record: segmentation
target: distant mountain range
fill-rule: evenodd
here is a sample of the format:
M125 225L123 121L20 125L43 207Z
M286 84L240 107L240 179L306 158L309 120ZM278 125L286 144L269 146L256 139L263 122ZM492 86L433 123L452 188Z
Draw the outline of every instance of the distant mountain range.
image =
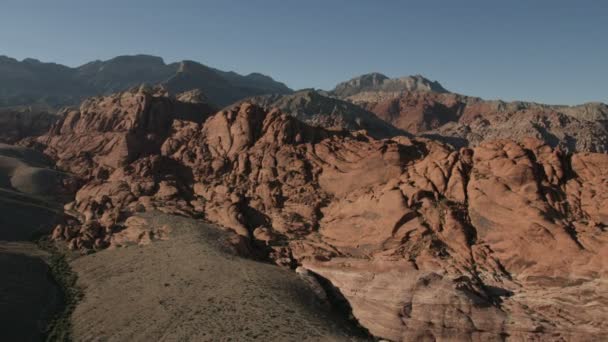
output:
M219 109L248 101L269 109L276 108L311 125L331 129L366 130L370 136L377 138L414 134L440 139L457 147L474 146L487 139L510 138L518 141L526 137L536 137L553 146L560 146L571 151L608 152L608 105L601 103L591 103L575 106L560 106L523 102L490 101L450 92L439 83L418 75L394 78L378 73L364 74L338 84L331 91L306 89L295 92L284 84L262 74L254 73L245 76L212 68L193 61L184 61L167 64L159 57L143 55L117 57L106 61L94 61L75 68L31 59L20 61L7 57L0 57L0 106L1 122L9 123L0 130L1 141L12 142L27 136L39 134L57 118L50 114L65 106L75 106L87 97L113 94L144 84L162 86L169 96L196 90L203 101Z
M132 56L121 56L105 61L94 61L75 68L53 63L46 63L30 58L21 61L0 55L0 107L31 106L54 108L76 104L86 97L98 95L105 95L125 90L144 83L153 85L162 84L173 94L197 88L203 91L210 101L219 106L224 106L246 97L270 93L287 94L293 92L287 86L259 73L254 73L244 76L236 73L218 70L193 61L184 61L176 63L166 64L162 58L148 55L136 55Z

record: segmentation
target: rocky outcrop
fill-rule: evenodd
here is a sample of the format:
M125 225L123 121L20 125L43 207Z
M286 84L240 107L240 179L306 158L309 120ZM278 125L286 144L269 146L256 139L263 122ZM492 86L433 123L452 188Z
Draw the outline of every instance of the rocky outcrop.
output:
M86 179L94 178L105 179L111 170L126 165L144 156L158 154L162 144L170 132L174 119L181 119L202 122L215 109L207 104L198 102L201 98L190 99L191 102L182 102L166 95L162 90L142 87L109 96L91 98L83 102L79 109L66 109L61 119L53 126L48 134L22 144L42 145L45 153L57 161L60 168ZM193 94L177 95L182 99Z
M78 110L66 110L61 120L54 125L48 134L35 139L25 140L22 144L36 147L57 161L58 167L79 177L84 184L75 195L75 202L66 205L65 211L75 217L57 226L53 234L53 238L70 241L70 248L85 251L109 246L114 232L119 230L118 222L123 222L131 213L152 209L154 200L162 201L164 209L169 208L171 199L177 199L177 187L189 179L182 167L173 161L160 156L160 147L170 134L174 120L187 120L183 122L202 122L214 111L213 107L203 102L205 97L198 91L192 91L179 95L175 98L168 96L162 88L154 89L142 87L107 97L92 98L85 101ZM116 244L124 244L125 238L118 238ZM138 234L121 233L123 236L132 237ZM186 203L182 196L176 204ZM140 203L131 203L138 198Z
M569 151L596 152L608 152L608 107L600 103L593 103L577 106L553 106L522 102L485 101L480 99L450 93L446 94L434 92L373 92L369 91L348 97L349 100L374 113L382 119L399 128L415 134L423 134L449 143L457 147L476 146L485 140L508 139L519 141L531 137L541 140L554 147L558 146Z
M290 267L300 266L329 281L349 303L355 318L375 336L392 340L479 340L530 339L595 340L606 338L606 306L608 199L608 157L604 154L585 153L569 154L533 139L493 141L458 150L432 139L399 137L377 141L362 132L333 131L306 124L287 114L247 104L220 111L202 123L160 115L171 100L137 92L92 101L77 114L68 115L42 143L48 144L47 150L63 165L90 178L67 207L79 220L58 226L53 236L82 251L132 243L144 244L165 233L147 230L129 218L136 212L156 210L209 220L237 233L234 243L262 252L278 264ZM147 141L129 146L129 135ZM91 152L88 159L74 152L79 149ZM89 132L87 140L78 137L78 132ZM78 172L87 168L94 173Z
M367 134L375 138L387 138L400 135L407 135L408 133L398 129L385 121L379 118L374 114L348 102L335 98L326 96L315 90L302 90L293 94L285 95L276 94L252 97L234 105L231 107L237 107L244 102L255 104L270 109L274 108L279 109L284 113L288 114L309 125L321 127L333 130L365 130Z

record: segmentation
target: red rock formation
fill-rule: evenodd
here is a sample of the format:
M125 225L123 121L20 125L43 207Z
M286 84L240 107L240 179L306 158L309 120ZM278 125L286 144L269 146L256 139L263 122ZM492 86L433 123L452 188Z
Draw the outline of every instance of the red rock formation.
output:
M376 140L359 133L333 132L303 124L291 116L247 104L217 113L203 123L167 119L160 99L146 95L134 94L97 100L94 115L87 105L80 115L70 114L47 139L48 149L64 166L81 174L92 163L95 176L78 193L71 207L82 224L59 226L55 235L82 250L132 241L142 243L142 230L136 223L118 236L126 218L135 212L155 209L183 215L204 217L240 234L237 244L249 240L252 246L264 249L280 265L300 265L329 280L347 299L357 320L375 336L395 340L458 340L551 339L590 340L606 338L607 297L608 156L604 154L565 154L536 140L485 142L474 148L457 151L434 140L399 137L388 140ZM146 143L130 143L129 137L145 139ZM79 151L90 152L85 164ZM73 132L90 132L88 139Z
M554 147L559 146L573 151L608 152L608 106L601 104L590 104L572 107L562 106L553 106L522 102L485 101L480 99L449 93L423 92L399 92L387 93L365 92L346 98L395 126L412 133L440 138L457 146L476 146L486 140L508 139L519 141L531 137L539 139Z
M307 124L333 130L365 130L368 135L377 139L389 138L395 136L408 134L360 107L349 102L328 96L318 91L308 89L285 95L276 94L251 97L232 105L237 107L242 103L251 103L265 108L278 109L284 113L290 115Z
M57 161L57 166L80 177L85 183L76 194L74 203L67 204L65 210L79 220L69 220L56 228L53 237L68 240L70 248L85 251L95 248L103 248L110 245L113 233L121 229L116 223L121 222L135 212L153 208L155 199L163 202L163 208L171 208L170 202L175 204L174 213L180 213L179 206L191 208L184 197L177 199L177 188L187 188L183 183L188 181L188 172L173 161L160 156L160 147L170 133L174 119L179 119L203 122L214 109L203 102L204 98L195 91L177 95L178 100L144 87L105 97L92 98L83 102L79 110L67 110L60 121L52 127L49 133L34 140L23 141L25 145L36 145Z
M452 94L447 95L443 94L427 92L409 92L402 95L377 102L360 102L360 105L366 109L371 111L384 120L399 128L415 134L438 128L447 123L458 120L462 108L462 104L451 98Z
M85 178L93 176L107 177L107 171L118 168L146 155L158 154L160 146L168 135L174 119L183 119L201 122L213 111L213 107L203 103L178 101L163 94L154 94L152 90L143 87L137 90L133 90L105 97L95 97L84 101L78 110L68 109L63 114L63 118L52 127L48 135L41 137L35 140L46 147L44 152L58 161L58 167ZM100 173L95 176L93 172ZM185 94L180 96L191 96Z

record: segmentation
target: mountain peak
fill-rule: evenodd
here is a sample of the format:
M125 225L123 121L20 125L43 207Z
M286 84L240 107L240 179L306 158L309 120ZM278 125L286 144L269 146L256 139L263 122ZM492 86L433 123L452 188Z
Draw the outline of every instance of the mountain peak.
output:
M372 87L380 85L386 80L390 78L385 75L377 72L372 72L355 77L347 81L340 84L335 88L337 88L341 85L357 86L362 87Z
M150 55L142 54L137 54L135 55L125 55L117 56L105 62L108 63L114 63L118 64L125 63L130 63L145 64L162 66L166 65L162 57Z
M423 76L418 74L416 75L397 78L390 78L380 73L374 72L359 76L338 84L331 93L336 96L344 98L366 91L383 92L414 91L447 93L445 92L449 92L436 81L431 81Z
M41 64L43 63L39 60L34 58L26 58L21 62L31 64Z

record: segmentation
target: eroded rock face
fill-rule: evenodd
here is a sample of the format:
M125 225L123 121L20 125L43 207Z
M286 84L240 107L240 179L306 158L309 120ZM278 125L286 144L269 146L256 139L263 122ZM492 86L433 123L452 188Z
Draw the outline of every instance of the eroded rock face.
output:
M179 101L145 87L140 88L105 97L95 97L84 101L79 109L67 109L60 120L53 126L48 134L37 138L34 143L44 145L44 152L57 160L59 167L84 178L96 177L105 178L109 171L125 165L147 155L158 154L160 146L168 135L174 118L202 122L215 109L204 103Z
M608 106L598 103L593 103L577 106L553 106L522 102L486 101L476 98L449 93L427 92L375 92L369 91L352 95L347 99L374 113L396 127L415 134L421 134L443 140L455 146L476 146L487 140L508 139L519 141L529 137L539 139L554 147L559 146L570 151L608 152Z
M193 207L187 202L191 195L190 184L192 184L191 175L188 171L174 161L158 155L154 155L140 159L126 166L117 168L105 178L92 179L76 193L75 201L66 205L65 210L76 218L57 226L53 233L53 238L67 241L69 248L86 253L90 250L131 244L140 244L142 239L147 239L154 235L135 226L128 220L132 215L139 212L158 210L167 213L191 217L197 217ZM139 236L145 233L147 237Z
M314 90L304 90L284 95L279 94L259 96L248 98L234 105L238 106L245 102L254 104L271 109L279 109L284 113L288 114L309 125L334 130L365 130L368 135L377 139L388 138L401 135L409 135L404 131L400 130L373 114L352 103L335 98Z
M277 110L268 111L254 105L246 104L210 116L204 123L171 119L171 127L161 124L107 123L106 116L92 116L93 121L64 120L65 133L49 136L50 146L61 146L58 136L74 131L72 127L111 127L111 132L98 133L97 155L90 159L98 173L78 193L70 208L80 222L57 229L57 235L78 249L101 248L117 242L145 243L151 234L135 222L123 223L137 211L157 210L210 220L236 232L241 237L234 241L264 252L278 264L292 267L301 266L330 281L348 301L357 320L375 336L392 340L452 340L557 339L594 340L606 338L607 299L606 278L608 207L608 155L591 153L567 154L535 140L485 142L476 147L457 150L431 139L398 137L378 141L362 133L337 132L309 126ZM115 130L141 137L152 137L147 144L157 150L142 150L131 160ZM139 104L137 94L121 101ZM109 165L103 155L122 162ZM56 153L58 160L72 155Z

